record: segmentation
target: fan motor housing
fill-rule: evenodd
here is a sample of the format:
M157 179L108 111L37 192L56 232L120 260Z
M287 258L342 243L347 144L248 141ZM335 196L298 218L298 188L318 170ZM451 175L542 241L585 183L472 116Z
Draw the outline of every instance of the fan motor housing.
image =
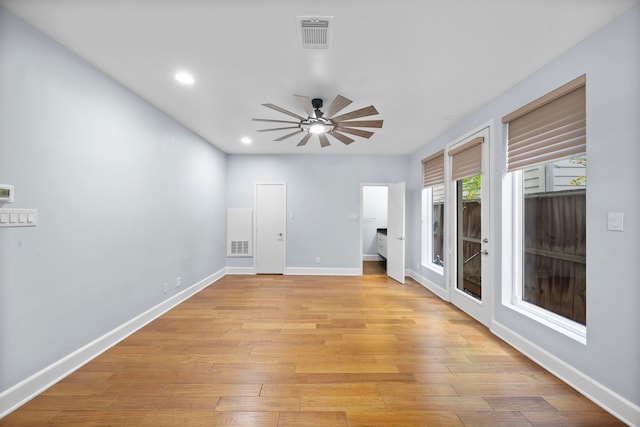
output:
M313 109L319 109L323 107L323 100L319 98L315 98L311 101Z

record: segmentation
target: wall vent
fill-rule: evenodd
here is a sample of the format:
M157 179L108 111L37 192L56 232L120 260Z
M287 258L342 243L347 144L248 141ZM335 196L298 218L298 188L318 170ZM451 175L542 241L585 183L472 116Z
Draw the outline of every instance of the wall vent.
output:
M227 244L227 257L233 257L252 256L252 244L253 228L252 209L248 208L229 208L227 211L227 234L226 238Z
M228 254L232 256L239 255L249 255L249 242L248 240L245 240L241 241L230 241L231 247L230 254Z
M298 25L300 32L303 49L327 49L328 47L329 39L330 17L297 17Z

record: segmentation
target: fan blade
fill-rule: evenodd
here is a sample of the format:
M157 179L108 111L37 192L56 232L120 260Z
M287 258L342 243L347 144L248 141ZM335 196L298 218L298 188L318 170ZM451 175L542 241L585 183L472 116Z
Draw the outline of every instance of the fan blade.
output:
M301 132L305 132L301 129L299 130L283 136L274 140L275 141L281 141L295 135L299 134Z
M329 136L330 135L347 145L355 141L355 140L349 137L334 130L335 131L328 132Z
M318 134L318 135L320 142L321 147L326 147L330 145L330 143L326 135L324 134Z
M300 122L295 121L277 120L270 119L266 119L252 118L252 121L263 122L283 123L297 124Z
M336 97L327 108L326 112L323 115L324 118L330 118L337 113L347 106L352 103L352 101L338 94Z
M341 120L340 125L344 125L350 127L359 127L378 128L382 128L383 122L383 120L365 120L363 121L342 121Z
M305 120L305 118L287 110L270 103L268 104L261 104L264 106L288 115L296 118L300 120Z
M375 133L373 132L357 129L349 128L347 128L339 126L335 129L341 132L355 135L366 138L369 138Z
M291 129L295 129L300 127L298 126L293 126L289 127L284 127L269 129L265 129L257 130L257 132L265 132L282 130Z
M371 115L379 114L373 105L365 107L337 117L332 118L333 122L338 122L353 119Z
M313 134L307 133L303 138L297 145L298 146L303 146L308 142L312 135Z
M331 102L327 108L327 111L323 115L324 119L329 119L339 112L345 107L353 102L353 101L341 95L337 95Z
M294 95L294 96L302 108L303 108L310 118L316 118L315 112L312 105L312 101L310 97L298 95Z

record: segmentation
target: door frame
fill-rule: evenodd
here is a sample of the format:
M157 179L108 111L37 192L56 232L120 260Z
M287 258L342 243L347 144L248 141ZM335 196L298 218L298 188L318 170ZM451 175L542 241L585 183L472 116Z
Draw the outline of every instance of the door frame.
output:
M495 252L494 220L492 201L492 194L494 179L491 160L493 155L494 121L490 120L465 134L446 145L445 154L445 167L446 217L453 220L448 221L445 238L449 244L446 253L445 281L447 288L448 300L466 313L486 326L490 328L493 321L493 300L495 289L492 269ZM482 237L489 240L482 248L488 250L488 256L483 255L482 266L482 298L479 300L457 289L457 219L457 201L455 183L451 178L451 158L448 154L449 150L465 143L478 136L483 136L485 140L482 149L482 214L483 220Z
M363 235L364 209L364 187L389 187L390 183L360 183L360 211L359 215L360 219L359 224L359 246L358 244L359 275L362 276L363 274L363 261L362 257L363 253ZM387 201L387 211L388 209L388 199Z
M258 190L258 186L263 185L280 185L283 189L283 224L282 226L283 232L282 274L286 275L286 261L287 229L287 187L286 182L254 182L254 194L253 198L254 204L253 227L254 237L254 243L253 270L257 275L258 241L257 225L258 217L258 204L257 200Z
M404 224L405 228L403 231L403 242L405 255L404 257L406 262L406 217L407 213L406 204L406 182L402 181L398 183L360 183L360 226L358 251L359 267L359 275L363 276L363 261L362 257L363 247L363 241L362 237L363 227L364 195L363 187L386 187L388 188L392 185L401 183L405 184L405 196L404 219ZM389 209L389 201L387 198L387 213ZM404 269L406 277L406 266ZM386 238L390 238L388 234ZM388 274L387 277L391 278ZM388 223L387 228L388 230Z

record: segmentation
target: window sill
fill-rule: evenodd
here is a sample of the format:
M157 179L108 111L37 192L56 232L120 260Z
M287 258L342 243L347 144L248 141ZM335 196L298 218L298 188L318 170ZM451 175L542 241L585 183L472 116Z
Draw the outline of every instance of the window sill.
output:
M504 306L513 310L520 314L533 320L584 345L587 345L587 339L586 326L580 324L524 301L514 303L503 303Z
M430 263L426 264L425 263L421 263L422 267L424 267L442 276L444 276L444 267L439 265Z

